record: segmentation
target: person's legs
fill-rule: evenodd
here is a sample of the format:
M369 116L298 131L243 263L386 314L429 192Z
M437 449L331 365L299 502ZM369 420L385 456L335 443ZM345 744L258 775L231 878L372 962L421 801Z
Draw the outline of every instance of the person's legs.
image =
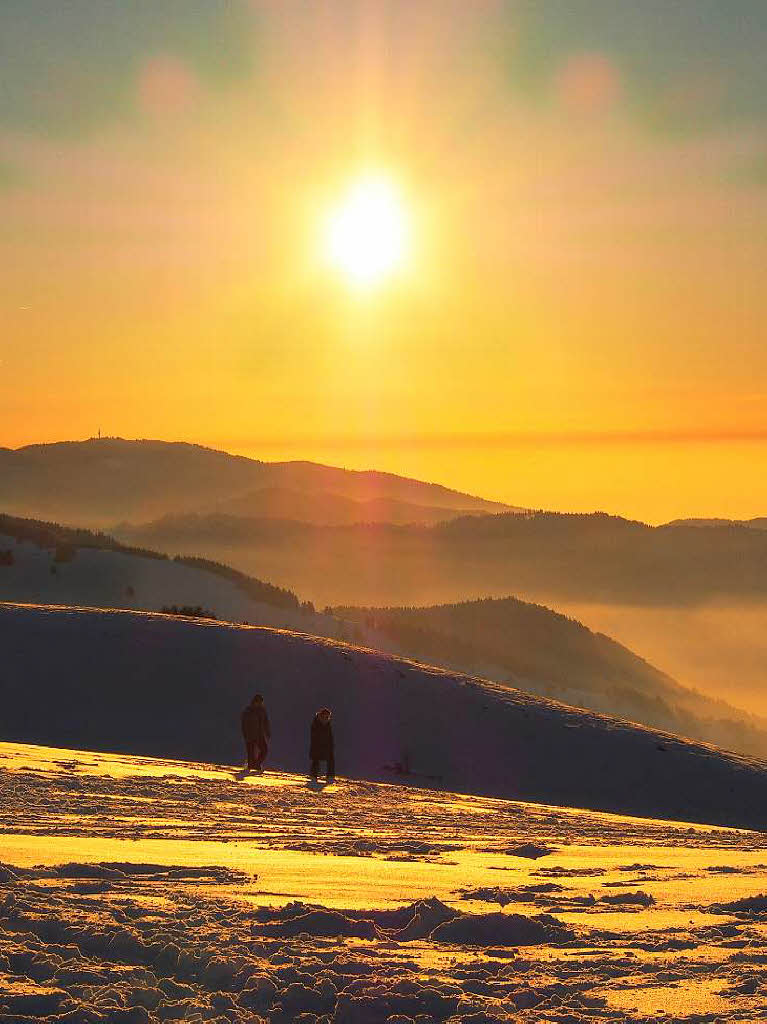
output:
M318 776L319 770L319 759L312 759L311 764L310 774L312 779L316 780Z
M251 741L246 741L247 761L247 765L248 769L252 769L256 767L257 759L255 742Z
M256 771L261 771L263 767L263 763L268 753L268 744L266 738L261 737L258 742L257 746L258 746L257 756L255 765Z
M327 779L330 780L335 778L335 770L334 755L332 752L327 759Z

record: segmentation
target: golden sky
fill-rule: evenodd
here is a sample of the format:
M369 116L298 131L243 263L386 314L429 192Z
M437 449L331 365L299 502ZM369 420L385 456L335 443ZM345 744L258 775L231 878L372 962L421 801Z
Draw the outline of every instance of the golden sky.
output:
M402 472L525 506L611 511L655 521L681 515L767 515L767 310L763 293L767 258L767 9L760 0L735 0L726 7L706 0L658 2L446 0L228 3L6 0L0 12L0 319L0 445L108 434L190 440L263 458L302 458ZM323 257L322 225L353 183L370 172L392 183L408 216L408 258L399 271L370 289L357 289Z

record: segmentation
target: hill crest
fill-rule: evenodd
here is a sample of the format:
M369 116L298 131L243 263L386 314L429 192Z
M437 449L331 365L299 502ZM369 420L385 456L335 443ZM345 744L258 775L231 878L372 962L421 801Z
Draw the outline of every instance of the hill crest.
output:
M240 758L239 712L256 688L264 693L273 722L272 765L289 770L305 770L307 726L320 703L333 707L340 773L370 779L401 778L436 788L648 816L764 829L767 825L767 764L606 716L581 711L479 679L325 639L286 631L209 623L135 612L93 611L0 605L0 639L6 663L5 728L7 739L68 746L232 763ZM60 665L69 666L63 686Z
M110 437L27 446L14 450L0 450L0 507L10 513L38 518L49 517L90 526L104 526L127 520L141 521L171 513L196 512L215 503L237 499L257 490L279 487L315 494L324 493L361 502L377 498L388 498L418 506L444 508L452 513L509 511L510 506L460 492L444 486L373 470L351 470L303 461L270 463L189 443L143 439L131 440Z

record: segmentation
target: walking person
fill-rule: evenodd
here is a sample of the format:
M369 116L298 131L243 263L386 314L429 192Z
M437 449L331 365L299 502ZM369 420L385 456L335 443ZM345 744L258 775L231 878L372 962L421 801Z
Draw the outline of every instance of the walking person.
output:
M261 694L256 694L242 713L241 720L243 737L245 742L247 755L247 770L254 770L259 773L263 771L263 764L268 752L268 744L270 737L270 723Z
M317 781L320 766L320 762L326 762L327 773L326 778L328 783L335 782L334 741L331 720L331 710L325 707L319 710L315 715L311 723L310 743L311 777L313 781Z

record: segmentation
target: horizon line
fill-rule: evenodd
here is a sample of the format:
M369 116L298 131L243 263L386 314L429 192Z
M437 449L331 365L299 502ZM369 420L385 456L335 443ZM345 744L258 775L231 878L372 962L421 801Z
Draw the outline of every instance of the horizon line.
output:
M333 449L438 448L458 447L462 448L602 444L694 444L767 443L767 428L748 430L667 429L644 430L502 431L478 433L383 435L306 435L290 437L216 438L205 441L142 435L133 437L118 434L24 442L15 446L0 444L0 449L16 451L26 448L61 443L85 443L96 440L155 441L170 443L185 443L211 448L220 446L237 449L267 448L292 450L316 447Z
M223 439L220 443L237 448L275 448L296 449L313 447L365 449L431 447L508 447L533 445L644 444L698 444L767 443L767 428L752 430L707 430L685 429L577 431L505 431L470 434L455 434L365 435L323 435L285 438Z

